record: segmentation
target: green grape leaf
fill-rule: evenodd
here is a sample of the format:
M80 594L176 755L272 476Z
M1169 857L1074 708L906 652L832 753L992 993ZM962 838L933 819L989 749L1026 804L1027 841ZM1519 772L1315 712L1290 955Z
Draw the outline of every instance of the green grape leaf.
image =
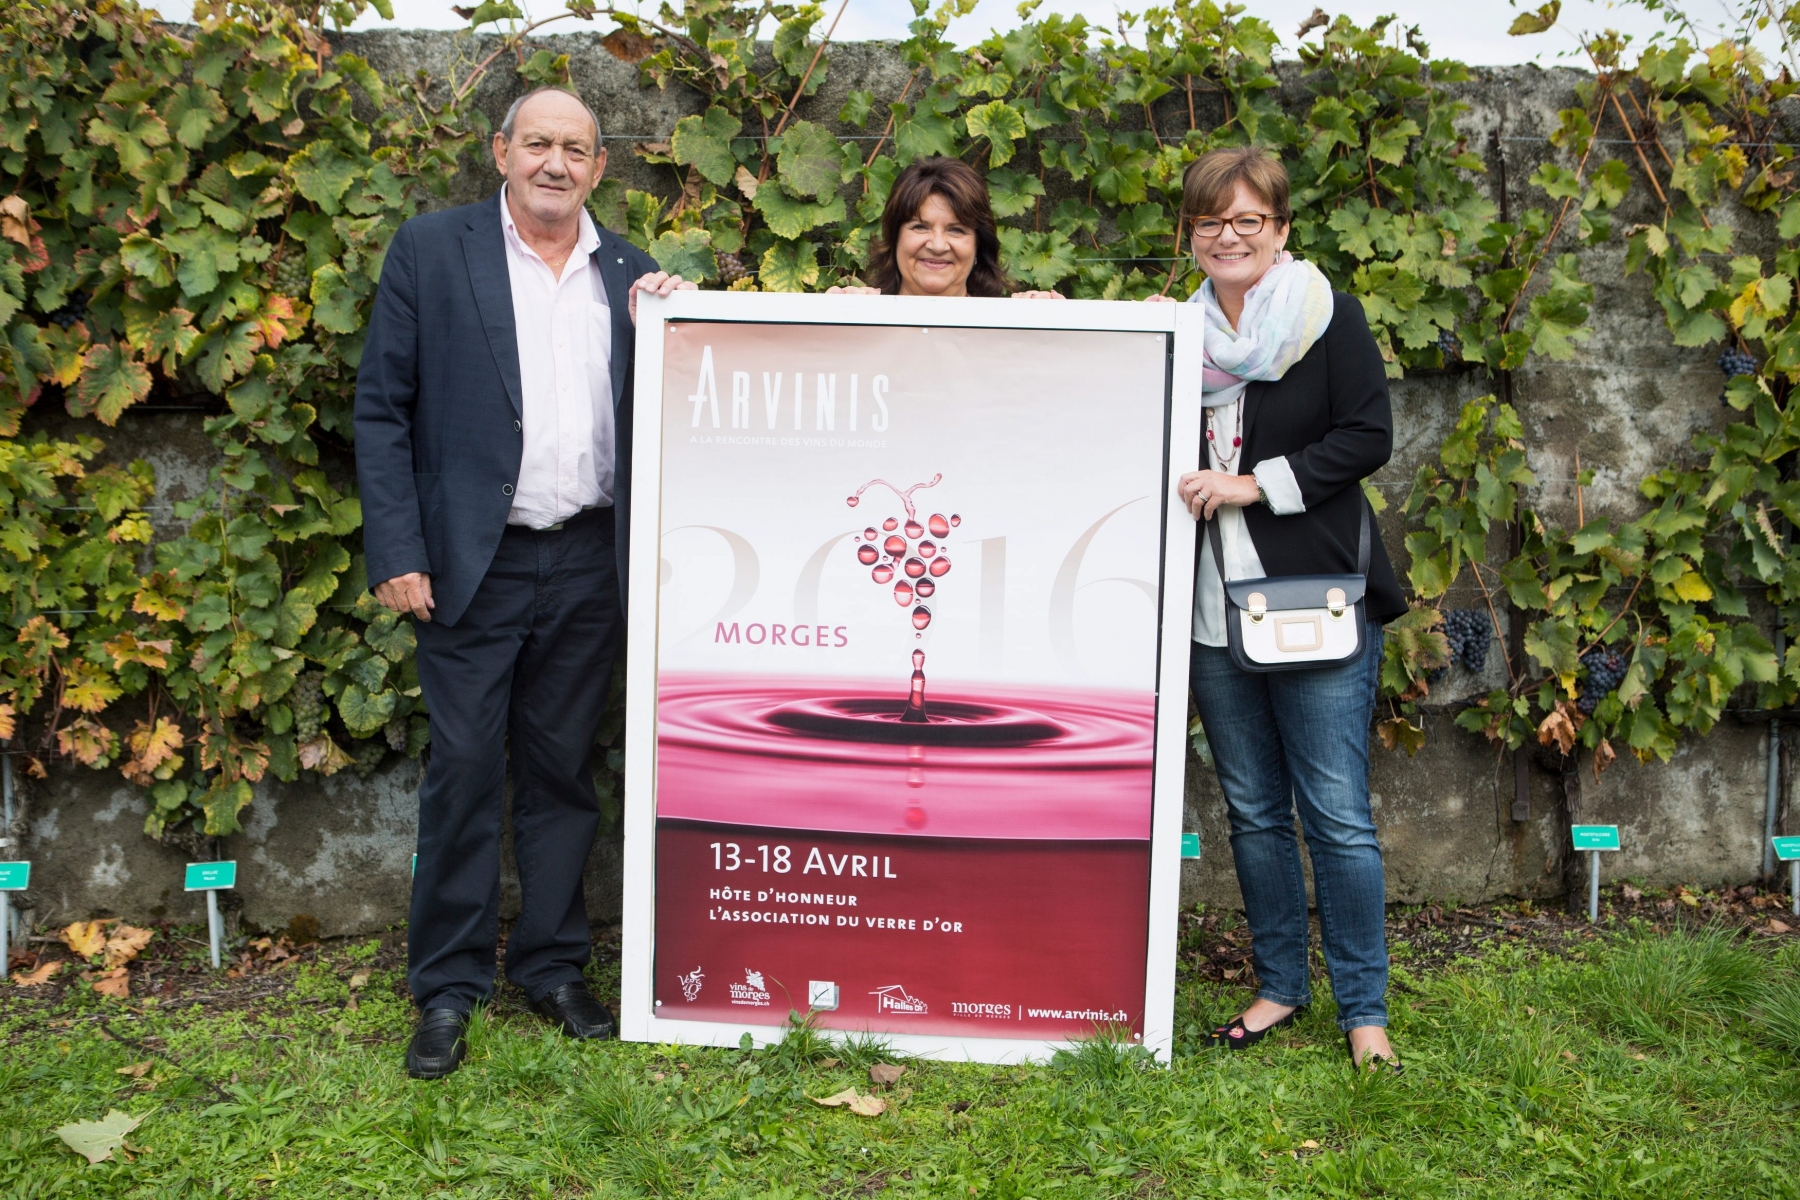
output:
M718 278L716 259L711 244L711 234L705 229L689 229L681 232L671 231L663 233L649 248L649 252L663 270L692 281L709 280Z
M731 149L731 142L742 129L742 122L726 109L715 105L708 108L704 114L685 117L678 121L670 141L671 155L677 163L694 166L706 180L718 186L725 186L731 181L738 163Z
M1000 167L1014 157L1014 142L1026 135L1026 125L1023 117L1003 101L996 100L970 109L965 115L968 133L971 138L984 137L990 141L989 167Z
M1508 34L1512 36L1523 36L1547 31L1556 24L1560 16L1561 0L1549 0L1549 2L1530 12L1522 13L1516 17L1508 29Z
M763 215L770 231L780 238L793 239L819 226L843 221L847 216L843 198L834 194L828 202L816 204L793 198L780 186L766 183L758 189L753 207Z
M359 683L349 683L336 699L337 710L347 729L356 737L366 737L377 731L391 719L397 706L398 696L391 690L384 689L372 695Z
M344 155L334 144L327 141L315 141L288 159L286 170L303 196L317 204L324 213L334 215L340 211L340 200L360 173L359 163Z
M190 149L198 149L205 145L208 133L228 118L224 103L213 90L199 84L178 84L172 90L162 109L162 116L179 144Z
M989 173L990 201L996 217L1004 219L1020 215L1033 209L1037 200L1045 195L1044 185L1036 176L998 169Z
M314 324L329 332L343 334L353 333L361 329L363 322L359 307L360 297L335 263L328 263L313 274L310 289L310 298L314 306L312 317Z
M148 394L152 381L148 367L128 354L128 348L114 342L93 346L83 359L81 373L68 405L72 415L93 416L108 426L115 424L125 409L140 401Z
M938 155L954 156L958 149L954 122L947 117L924 110L915 112L903 104L896 103L890 107L895 119L894 140L897 160L903 167L917 158Z
M777 160L779 179L793 195L814 197L835 193L841 179L843 160L842 148L836 137L823 127L806 121L795 121L783 135Z
M865 90L854 90L849 92L844 103L840 108L838 118L840 123L854 126L859 129L865 127L876 98L873 92Z

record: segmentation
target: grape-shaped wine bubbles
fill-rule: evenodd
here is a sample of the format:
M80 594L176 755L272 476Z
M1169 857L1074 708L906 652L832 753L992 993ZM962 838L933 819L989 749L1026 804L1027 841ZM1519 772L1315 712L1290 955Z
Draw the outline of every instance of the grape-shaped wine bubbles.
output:
M923 536L924 528L917 521L908 519L904 525L902 531L909 540L916 540Z
M913 589L909 581L902 579L895 584L893 593L896 603L902 606L909 606L913 600Z
M926 564L917 557L909 557L904 562L903 569L908 578L917 579L926 574Z
M942 577L952 568L949 558L941 555L932 559L928 568L930 575L934 577Z
M871 573L872 578L876 584L886 584L894 578L894 570L891 565L883 563L874 567Z
M937 553L938 548L936 544L928 540L918 542L917 552L921 558L929 559Z
M960 527L961 519L960 515L953 514L949 519L949 523L951 527Z
M931 534L935 537L942 538L947 536L950 530L950 524L946 517L941 514L932 514L927 521L927 525Z
M877 531L872 527L867 527L862 534L864 541L873 542L877 539L878 535Z
M907 541L898 535L891 535L885 541L883 548L888 556L898 558L906 554L907 550Z
M883 521L882 526L882 530L891 532L899 527L899 523L896 518L890 517Z
M921 578L916 581L914 585L915 594L921 599L928 598L936 591L936 585L930 578Z
M880 558L880 552L872 545L864 544L858 547L857 554L859 561L866 565L872 565Z
M857 507L860 501L858 496L853 495L846 498L846 504L851 507Z
M929 609L922 604L914 607L912 614L912 623L915 629L922 631L927 628L931 621L932 615Z

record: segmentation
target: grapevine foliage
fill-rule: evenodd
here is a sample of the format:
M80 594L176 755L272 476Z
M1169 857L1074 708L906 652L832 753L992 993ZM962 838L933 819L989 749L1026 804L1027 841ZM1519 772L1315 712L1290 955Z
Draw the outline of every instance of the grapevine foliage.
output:
M831 65L818 6L691 0L648 16L582 0L533 23L509 0L473 8L468 46L497 49L440 79L385 80L324 28L354 20L364 0L205 0L182 31L124 0L18 0L0 11L0 391L0 573L12 599L0 648L0 731L34 755L115 769L153 794L152 835L195 818L207 834L231 832L259 780L374 768L386 753L419 754L427 737L408 625L373 604L362 571L349 439L355 368L383 253L398 223L438 198L486 122L471 97L497 62L531 83L568 79L569 60L530 39L554 20L609 21L606 48L638 64L645 85L696 92L702 109L636 153L668 174L654 192L602 183L594 213L673 270L722 288L798 291L860 281L887 192L901 167L925 154L963 155L989 175L1007 272L1021 285L1110 300L1190 293L1199 281L1174 245L1182 169L1215 146L1258 142L1289 163L1297 213L1289 245L1362 302L1392 376L1413 369L1512 370L1533 354L1568 359L1585 341L1592 288L1580 278L1576 250L1624 241L1629 269L1647 275L1677 345L1725 341L1726 400L1747 419L1698 446L1705 465L1673 466L1644 482L1645 516L1558 531L1525 505L1534 482L1516 413L1489 398L1470 405L1406 504L1414 610L1390 627L1382 686L1397 708L1382 736L1414 750L1424 735L1408 716L1454 659L1477 674L1515 611L1528 630L1507 661L1508 679L1458 718L1510 746L1533 736L1666 758L1681 731L1709 729L1736 688L1754 682L1759 703L1791 705L1800 691L1800 657L1778 662L1747 608L1757 591L1800 633L1800 571L1781 531L1800 503L1781 466L1800 442L1786 399L1800 368L1792 305L1800 208L1791 151L1773 138L1773 108L1794 86L1742 47L1659 42L1627 69L1618 39L1590 39L1597 74L1552 137L1557 154L1531 177L1543 200L1500 221L1457 122L1462 65L1431 58L1416 29L1336 18L1298 46L1299 71L1276 67L1277 32L1239 6L1179 0L1101 30L1078 17L1040 16L960 50L944 34L973 0L915 1L904 83L891 96L855 91L834 115L815 111ZM118 461L95 436L49 438L26 419L53 406L108 428L145 401L198 407L218 458L204 489L165 510L144 461ZM1728 194L1777 224L1782 249L1764 257L1734 249L1731 224L1710 215ZM1662 203L1661 223L1614 230L1611 216L1631 188L1647 184ZM1475 608L1440 613L1445 595L1467 576L1484 598ZM1514 525L1522 549L1495 567L1489 549ZM618 750L596 784L616 810ZM1638 143L1631 158L1606 156L1623 126Z

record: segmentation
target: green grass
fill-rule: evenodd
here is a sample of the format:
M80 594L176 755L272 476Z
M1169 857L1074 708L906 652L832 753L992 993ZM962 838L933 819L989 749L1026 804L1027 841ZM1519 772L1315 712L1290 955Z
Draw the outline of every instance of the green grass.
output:
M880 1195L1055 1200L1108 1196L1697 1197L1800 1197L1800 951L1705 930L1657 936L1643 931L1553 954L1509 944L1422 974L1395 971L1393 1036L1409 1066L1403 1077L1351 1074L1326 1001L1295 1028L1237 1056L1184 1050L1169 1069L1147 1064L1141 1051L1099 1040L1037 1068L909 1062L884 1115L870 1120L806 1099L869 1083L867 1066L891 1058L878 1040L829 1041L806 1029L764 1052L569 1042L521 1011L497 1010L472 1029L470 1063L446 1082L407 1081L399 1057L412 1015L391 971L379 971L349 1009L356 949L339 949L304 967L279 995L232 1012L131 1000L129 1012L78 987L53 1008L0 997L0 1197L662 1196L788 1197ZM128 1141L136 1159L87 1166L53 1135L60 1123L97 1119L113 1107L145 1119ZM1243 1002L1245 992L1184 981L1177 1005L1183 1043ZM141 1080L117 1072L148 1060Z

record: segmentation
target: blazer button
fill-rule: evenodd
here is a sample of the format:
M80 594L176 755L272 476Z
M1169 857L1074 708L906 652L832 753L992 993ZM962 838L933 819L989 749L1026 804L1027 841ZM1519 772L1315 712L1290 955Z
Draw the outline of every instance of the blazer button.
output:
M522 431L522 424L520 420L515 420L514 425L515 431Z
M511 497L514 493L514 489L513 485L507 484L501 488L503 495Z

